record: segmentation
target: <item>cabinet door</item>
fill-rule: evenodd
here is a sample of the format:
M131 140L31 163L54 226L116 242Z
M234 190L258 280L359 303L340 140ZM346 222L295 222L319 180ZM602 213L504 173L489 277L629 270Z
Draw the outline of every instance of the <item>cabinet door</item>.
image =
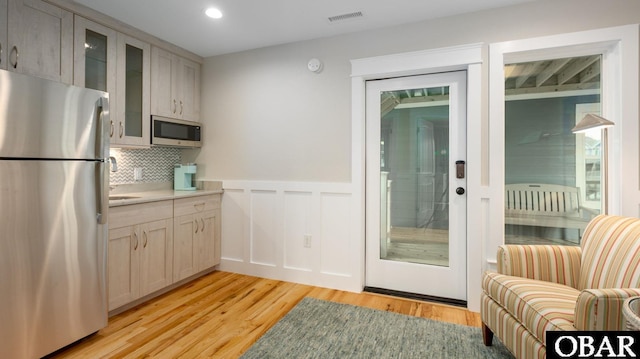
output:
M177 91L175 87L177 83L175 69L179 65L175 64L178 58L171 53L156 47L152 47L151 72L152 79L151 102L152 114L174 118L177 118L178 104L176 94Z
M14 71L65 83L72 84L73 48L73 14L50 4L39 0L8 0L8 69Z
M117 83L115 129L115 135L111 144L138 147L150 147L150 135L149 131L150 121L150 45L134 38L118 33L117 64Z
M196 236L199 228L199 224L194 215L185 215L174 218L174 262L173 267L174 271L173 278L174 282L181 280L190 276L197 272L195 256L197 255L197 251Z
M197 218L198 223L200 226L198 237L198 272L212 267L220 263L217 259L219 257L218 250L216 243L216 234L219 227L219 220L218 211L207 211Z
M7 57L6 55L8 51L7 24L7 6L8 8L7 0L0 0L0 69L7 69Z
M140 255L140 297L165 287L173 283L172 279L173 275L172 267L173 263L173 221L169 219L147 223L142 225L141 242L142 249Z
M112 310L120 306L128 303L139 297L139 255L140 251L139 230L139 226L129 226L109 230L108 259L108 309Z
M153 47L151 64L152 86L151 108L152 114L157 115L193 121L198 121L200 114L200 64L181 57L160 48Z
M76 15L74 29L74 85L98 90L108 92L111 98L109 111L114 114L117 113L115 97L116 93L116 64L117 32L114 30L88 20L80 16ZM110 136L113 139L116 127L114 121L115 116L111 117Z
M101 25L76 15L74 29L74 85L103 91L115 95L116 85L116 58L117 32L110 28ZM112 105L109 110L114 110Z
M177 87L178 91L178 96L179 114L182 119L196 122L200 120L200 64L186 59L182 59L177 63L178 70L178 74L177 78L179 82Z

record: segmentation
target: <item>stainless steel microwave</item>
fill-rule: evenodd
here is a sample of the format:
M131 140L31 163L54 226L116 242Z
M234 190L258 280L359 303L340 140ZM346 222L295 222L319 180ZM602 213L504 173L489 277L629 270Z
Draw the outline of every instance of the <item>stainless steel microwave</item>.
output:
M159 146L188 147L186 148L201 147L201 124L194 122L186 121L164 117L153 115L155 116L151 116L151 144Z

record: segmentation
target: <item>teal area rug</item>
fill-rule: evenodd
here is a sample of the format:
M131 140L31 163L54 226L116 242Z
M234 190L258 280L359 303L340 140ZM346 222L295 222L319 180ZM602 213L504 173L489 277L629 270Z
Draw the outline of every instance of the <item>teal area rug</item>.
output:
M245 359L288 358L300 359L305 358L420 358L458 358L462 359L489 358L514 358L496 337L492 347L483 346L481 329L355 306L336 303L310 298L305 298L258 340L241 358Z

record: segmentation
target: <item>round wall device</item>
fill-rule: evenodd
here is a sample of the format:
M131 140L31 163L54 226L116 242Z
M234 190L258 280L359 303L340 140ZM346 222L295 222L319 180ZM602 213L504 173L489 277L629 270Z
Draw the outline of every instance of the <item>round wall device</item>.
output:
M321 71L322 67L322 63L319 59L315 58L311 58L313 59L310 59L307 65L307 66L310 72L311 71L317 73Z

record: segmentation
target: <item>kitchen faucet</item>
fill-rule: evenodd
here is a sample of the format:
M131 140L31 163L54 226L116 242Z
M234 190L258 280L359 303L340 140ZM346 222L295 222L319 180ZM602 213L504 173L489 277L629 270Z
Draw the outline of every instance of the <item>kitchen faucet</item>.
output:
M111 156L110 155L109 160L111 164L111 172L116 172L117 170L117 162L115 157Z

